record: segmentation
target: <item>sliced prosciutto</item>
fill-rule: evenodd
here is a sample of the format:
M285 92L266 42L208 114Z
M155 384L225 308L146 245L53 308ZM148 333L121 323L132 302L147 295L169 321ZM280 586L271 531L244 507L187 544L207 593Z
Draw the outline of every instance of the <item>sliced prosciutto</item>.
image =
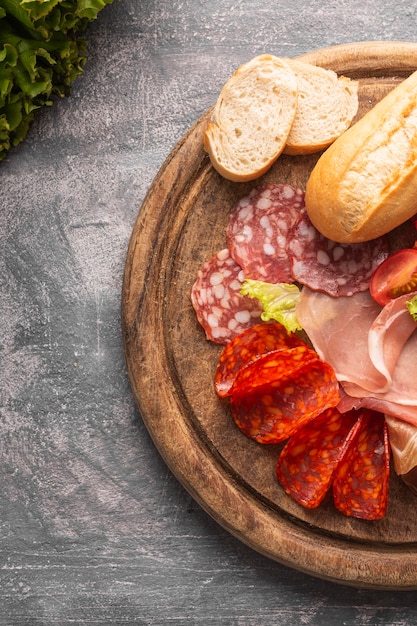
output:
M410 314L406 306L406 302L410 299L410 294L392 300L386 305L385 305L372 324L368 334L368 347L370 356L372 361L387 378L387 389L391 386L392 380L392 375L399 360L404 346L417 327L416 322Z
M395 417L386 415L385 418L388 428L391 448L393 455L394 467L397 474L402 475L406 474L414 468L417 464L417 427Z
M343 412L353 409L366 408L394 416L417 425L417 398L416 394L417 366L416 352L417 348L417 323L413 321L404 304L411 296L402 296L383 308L374 303L368 292L359 293L349 298L332 298L324 294L304 289L296 306L297 317L305 330L318 354L334 368L343 389L342 398L338 408Z
M406 307L406 303L411 297L407 294L392 301L384 307L370 329L368 336L368 342L369 352L373 357L375 361L383 354L385 363L392 370L392 379L389 387L370 394L365 392L360 385L350 382L343 385L346 394L342 401L342 407L367 407L402 419L417 426L417 398L416 391L417 369L417 361L415 357L417 346L417 324L410 315Z
M243 278L242 268L231 258L228 249L223 249L206 262L199 271L191 291L191 299L199 322L205 331L207 339L220 344L226 344L234 337L261 320L260 316L262 311L259 301L240 294Z
M287 184L269 184L262 187L256 188L240 200L231 212L226 234L228 248L233 259L242 267L245 277L271 283L292 282L290 267L287 250L289 232L295 224L304 208L304 192Z
M290 268L292 279L315 290L322 291L336 297L351 295L368 289L371 276L375 270L388 255L388 244L386 238L379 238L372 241L354 244L340 244L328 239L318 232L311 222L305 211L299 219L289 234L287 249L290 261Z
M368 334L370 327L381 310L380 306L370 297L369 292L362 292L349 297L333 298L321 292L314 291L304 287L296 305L296 316L322 360L330 363L334 369L339 382L352 382L370 391L378 391L386 387L388 381L385 374L386 367L384 362L380 368L374 366L368 351Z
M417 493L417 427L392 416L386 415L385 419L388 429L390 443L395 471L412 490Z

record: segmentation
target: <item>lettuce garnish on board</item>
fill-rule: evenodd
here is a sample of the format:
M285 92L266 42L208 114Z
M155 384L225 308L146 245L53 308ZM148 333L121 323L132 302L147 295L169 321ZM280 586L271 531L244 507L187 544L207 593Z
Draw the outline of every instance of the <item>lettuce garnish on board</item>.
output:
M276 284L250 279L245 279L242 284L241 290L241 294L253 298L257 298L261 303L263 310L260 318L264 321L274 320L280 323L286 328L288 332L294 332L297 330L302 330L295 313L295 306L300 294L300 290L295 284L281 283Z
M112 0L0 0L0 160L4 159L9 149L18 144L25 138L37 109L44 106L51 106L56 98L68 96L73 82L82 72L86 62L86 44L82 34L90 22L95 19L102 8L107 4L111 4Z

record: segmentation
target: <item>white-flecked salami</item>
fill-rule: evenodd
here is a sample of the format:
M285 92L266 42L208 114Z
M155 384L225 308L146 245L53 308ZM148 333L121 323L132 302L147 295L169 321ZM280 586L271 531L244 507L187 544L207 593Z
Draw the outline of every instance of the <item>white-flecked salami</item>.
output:
M388 244L386 238L380 238L367 242L351 244L342 244L329 240L316 230L310 221L307 213L303 212L288 236L287 251L289 258L292 279L317 291L322 291L334 297L349 296L368 289L370 278L374 270L388 255Z
M254 189L246 196L240 200L231 212L227 228L227 243L231 256L243 270L245 277L272 283L285 282L292 282L290 267L287 250L288 236L304 208L304 192L287 184L270 184Z
M231 257L228 249L223 249L203 265L199 271L191 291L191 299L199 322L205 331L207 339L220 344L226 344L234 337L256 323L261 321L260 316L262 308L258 300L240 295L240 290L243 280L243 270Z

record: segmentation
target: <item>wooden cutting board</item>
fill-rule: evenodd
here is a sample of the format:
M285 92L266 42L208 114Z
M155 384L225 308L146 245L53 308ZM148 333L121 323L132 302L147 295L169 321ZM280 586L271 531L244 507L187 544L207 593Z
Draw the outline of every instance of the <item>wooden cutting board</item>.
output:
M160 453L177 478L206 511L227 530L260 553L296 569L326 579L360 587L399 589L417 588L417 499L394 474L391 479L388 513L381 521L369 522L348 518L336 511L330 497L317 510L305 510L285 495L274 476L280 446L262 446L246 438L233 424L227 402L219 399L214 392L213 379L221 347L207 342L191 307L190 290L201 265L225 245L225 229L229 213L235 202L252 188L266 182L284 182L303 188L318 155L303 157L282 156L262 179L247 184L227 182L215 172L203 150L203 133L208 111L186 134L168 157L153 183L138 214L128 248L122 294L122 328L127 366L133 392L142 417ZM299 58L359 80L359 117L405 77L417 68L417 44L398 42L372 42L338 46L313 52Z

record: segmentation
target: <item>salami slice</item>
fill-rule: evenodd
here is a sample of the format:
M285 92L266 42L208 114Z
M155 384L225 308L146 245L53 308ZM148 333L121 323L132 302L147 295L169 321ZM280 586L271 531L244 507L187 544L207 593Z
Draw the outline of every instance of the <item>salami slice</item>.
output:
M352 435L352 428L358 419L357 413L352 411L342 415L336 408L330 408L294 434L285 445L278 459L276 470L277 479L287 494L304 507L311 508L316 508L323 500L330 488L335 470Z
M331 367L319 359L314 351L305 346L300 346L292 349L284 349L268 353L240 370L231 391L231 410L234 421L244 434L260 443L278 443L288 438L300 428L319 415L328 408L336 406L340 399L339 386Z
M220 356L215 378L215 387L219 396L224 397L229 394L236 377L240 369L245 365L247 365L268 352L279 349L296 347L305 343L294 334L288 333L284 326L275 321L268 323L264 323L256 324L232 339L225 347Z
M230 257L228 249L223 249L205 263L198 273L197 278L192 287L191 294L191 299L199 322L205 331L207 339L220 344L226 344L234 337L254 324L261 321L262 308L258 300L240 294L243 278L242 268Z
M368 289L371 275L376 268L388 255L388 246L387 239L382 237L368 242L353 244L340 244L330 240L319 233L311 223L305 211L294 226L289 234L287 249L289 257L291 275L294 280L315 290L325 292L332 296L349 296Z
M383 414L368 410L363 412L359 419L360 423L357 433L346 450L335 472L333 484L333 495L336 508L345 515L368 520L374 520L382 518L386 512L388 500L388 488L390 469L389 465L390 455L387 428Z
M253 189L250 194L239 201L231 213L227 229L227 244L233 259L242 267L245 277L272 283L287 282L292 282L290 267L287 251L288 235L298 218L300 211L304 210L304 192L287 184L269 184L265 186Z

